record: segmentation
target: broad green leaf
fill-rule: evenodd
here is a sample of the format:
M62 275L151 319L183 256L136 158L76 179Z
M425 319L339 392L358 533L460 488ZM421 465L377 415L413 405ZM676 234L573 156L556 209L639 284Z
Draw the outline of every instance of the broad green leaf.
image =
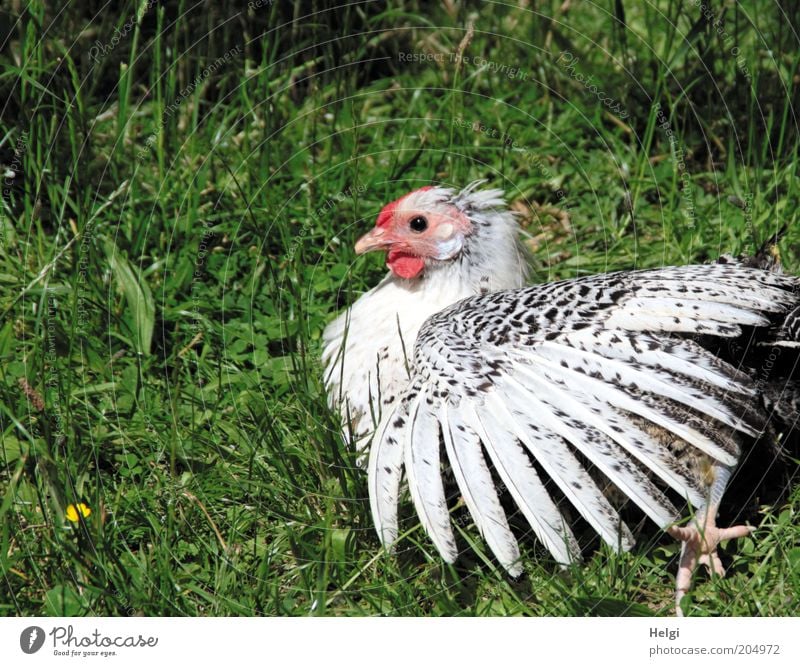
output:
M150 288L138 270L134 268L120 252L112 241L108 240L105 243L105 252L115 278L123 292L134 323L134 342L137 352L144 355L149 355L151 346L155 320L155 303Z

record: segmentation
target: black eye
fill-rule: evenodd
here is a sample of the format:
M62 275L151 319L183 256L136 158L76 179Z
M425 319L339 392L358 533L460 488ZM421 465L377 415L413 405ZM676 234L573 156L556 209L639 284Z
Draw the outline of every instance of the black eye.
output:
M409 225L411 230L415 232L420 233L426 230L428 225L427 219L421 216L416 216L410 220Z

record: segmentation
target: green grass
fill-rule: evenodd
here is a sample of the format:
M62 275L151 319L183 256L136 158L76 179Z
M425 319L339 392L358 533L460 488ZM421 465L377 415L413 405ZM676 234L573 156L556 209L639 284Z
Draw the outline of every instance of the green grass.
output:
M352 242L371 225L382 203L431 180L462 185L478 177L504 188L524 217L539 281L615 269L703 261L724 252L747 252L785 221L790 228L782 247L787 271L798 271L798 154L797 9L749 1L725 10L723 34L689 1L579 3L564 14L555 0L534 11L499 3L391 3L313 3L318 13L304 18L306 3L270 2L236 13L177 0L156 8L131 1L98 13L101 3L30 4L20 17L0 3L0 162L5 172L0 212L0 571L0 614L128 615L572 615L669 614L678 546L648 527L633 553L589 552L586 563L562 572L530 537L523 539L527 575L515 582L499 570L469 521L460 526L463 542L476 545L456 566L445 565L412 519L395 557L382 552L371 526L364 473L340 440L321 385L319 336L331 317L383 274L379 256L356 260ZM764 507L755 539L725 547L730 576L723 580L701 577L686 609L696 615L791 615L800 612L799 492L782 505ZM404 62L398 53L456 54L471 20L476 28L461 61ZM82 500L93 512L77 525L65 519L66 506ZM618 103L624 118L600 104L591 84ZM705 4L719 17L722 3Z

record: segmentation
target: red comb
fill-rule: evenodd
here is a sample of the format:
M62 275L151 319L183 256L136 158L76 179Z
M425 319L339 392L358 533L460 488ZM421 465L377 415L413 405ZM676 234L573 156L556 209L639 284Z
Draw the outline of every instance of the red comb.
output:
M395 210L402 201L409 196L418 192L426 191L433 188L435 186L430 185L428 186L424 186L407 194L388 204L382 208L377 218L376 223L376 227L384 227L388 226Z

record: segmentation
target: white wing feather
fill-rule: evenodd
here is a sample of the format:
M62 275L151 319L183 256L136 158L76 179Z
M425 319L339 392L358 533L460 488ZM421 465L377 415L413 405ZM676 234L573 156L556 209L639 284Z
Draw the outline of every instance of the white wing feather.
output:
M453 433L453 426L450 421L448 404L444 403L441 408L440 417L445 448L453 473L466 505L480 532L499 561L514 577L522 573L518 544L510 529L505 513L501 505L492 477L481 450L479 437L470 429L462 427Z
M574 536L532 462L533 460L599 535L612 546L631 547L634 538L583 463L583 458L663 528L677 520L679 512L648 475L652 474L697 508L705 504L707 488L678 461L675 451L643 428L642 419L723 465L735 466L739 453L736 441L702 431L717 424L743 436L757 437L763 424L741 407L756 394L750 378L707 352L684 333L731 337L746 327L770 326L770 317L796 306L795 279L733 265L667 269L600 276L466 299L432 316L419 330L408 389L397 401L389 405L373 439L369 466L371 507L380 536L388 546L396 539L401 467L405 464L411 495L426 531L448 562L457 555L440 470L440 435L458 487L475 523L502 565L515 575L521 571L518 546L511 531L483 451L534 532L558 562L569 563L580 554Z
M405 434L402 429L408 414L409 404L404 402L395 409L386 411L376 430L370 452L368 468L368 486L371 510L375 526L382 543L388 547L392 546L397 537L398 523L397 513L405 445Z
M408 439L405 444L405 468L412 499L424 528L445 560L452 563L458 556L447 507L440 468L439 441L439 422L426 403L426 396L421 395L416 401L410 415L411 423L406 429Z
M562 438L549 431L530 422L525 415L528 410L540 406L536 413L541 414L546 411L543 405L529 393L525 404L514 403L512 393L506 392L503 397L509 399L509 406L493 394L486 405L503 418L500 422L511 429L514 434L526 447L545 471L555 482L565 496L606 542L615 547L622 541L623 548L628 549L633 545L634 539L627 527L621 521L619 516Z
M458 412L484 443L496 470L536 535L559 563L566 564L579 558L579 552L574 536L518 442L508 431L497 422L490 410L482 410L480 416L470 402L464 401L459 407Z

